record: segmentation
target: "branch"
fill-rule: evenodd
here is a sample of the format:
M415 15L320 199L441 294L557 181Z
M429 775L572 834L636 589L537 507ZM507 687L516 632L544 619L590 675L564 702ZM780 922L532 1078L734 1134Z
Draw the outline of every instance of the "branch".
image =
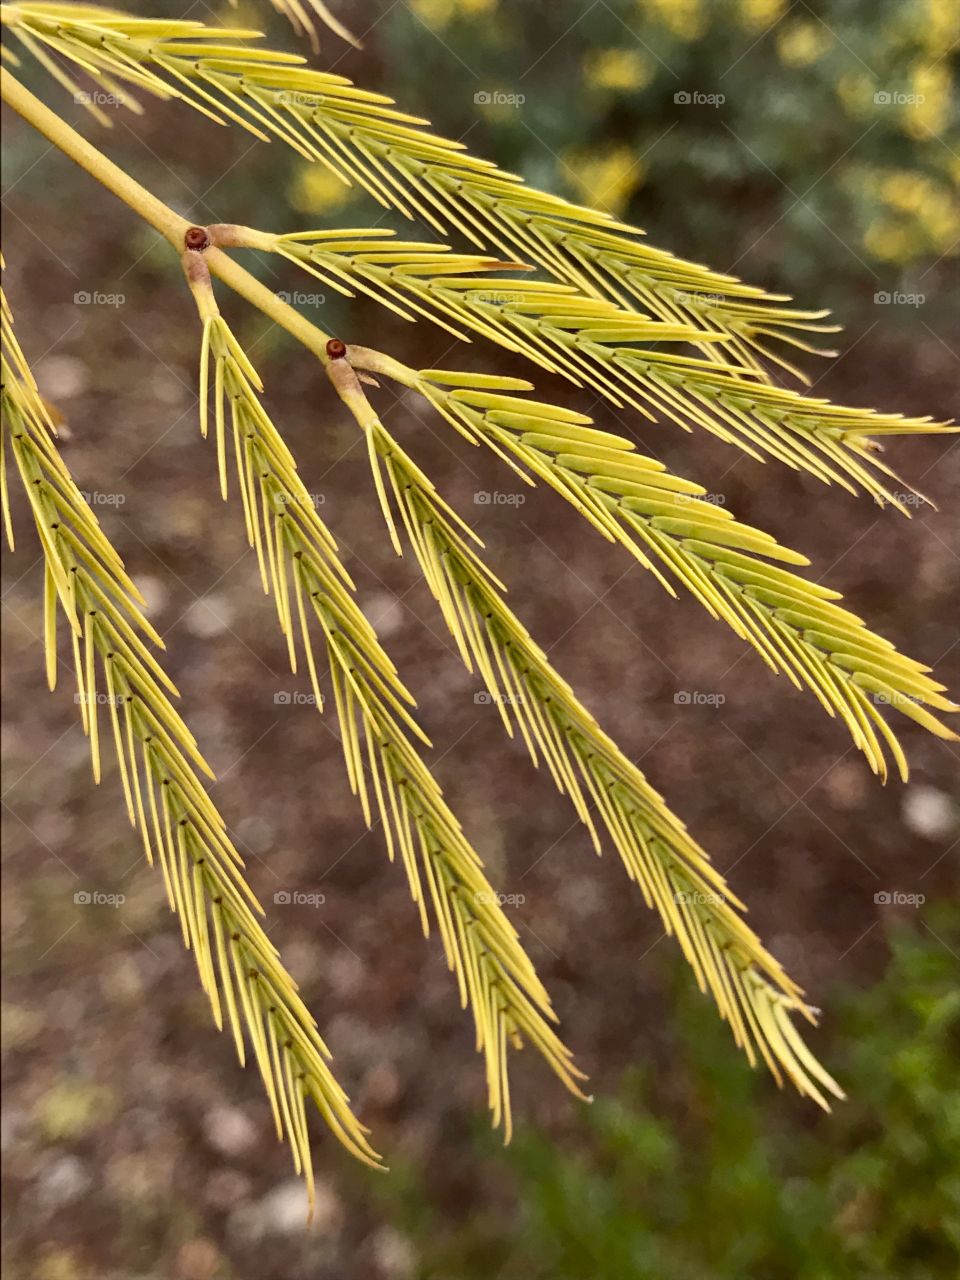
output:
M109 159L52 111L5 69L0 69L0 97L43 136L168 240L179 257L192 223L166 205ZM269 318L289 332L323 363L328 361L326 346L330 336L312 324L218 248L212 245L205 252L205 261L210 271Z

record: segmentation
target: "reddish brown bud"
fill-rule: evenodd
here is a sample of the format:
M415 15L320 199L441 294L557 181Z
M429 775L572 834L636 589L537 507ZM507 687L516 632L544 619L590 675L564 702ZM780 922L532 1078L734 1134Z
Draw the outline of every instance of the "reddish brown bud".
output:
M201 251L207 248L210 244L210 239L206 229L199 226L192 226L185 231L184 240L185 247L189 250Z
M343 359L346 355L346 346L340 339L334 338L329 340L326 346L327 355L332 359Z

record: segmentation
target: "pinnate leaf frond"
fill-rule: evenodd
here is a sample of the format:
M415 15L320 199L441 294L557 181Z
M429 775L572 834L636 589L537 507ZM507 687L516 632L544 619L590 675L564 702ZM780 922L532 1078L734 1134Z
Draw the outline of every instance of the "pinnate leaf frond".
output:
M688 430L699 426L761 461L767 456L852 492L860 489L910 515L910 487L884 464L868 435L935 433L950 430L946 423L841 406L759 381L751 366L719 365L705 359L650 347L659 343L721 342L728 334L697 332L688 324L654 321L555 283L490 275L507 264L472 255L450 254L445 245L390 241L390 231L355 229L273 236L241 228L251 246L281 253L335 289L349 293L349 284L408 319L426 315L460 339L472 331L520 354L578 386L589 386L617 408L627 404L644 414L675 422Z
M6 74L3 98L184 251L182 262L202 320L200 429L214 431L222 497L235 482L264 591L273 597L293 672L303 660L321 708L320 674L331 682L349 781L369 826L382 825L389 858L400 856L425 935L435 924L484 1056L492 1121L511 1133L508 1049L531 1042L572 1093L583 1078L555 1030L551 1001L422 754L414 701L357 603L349 574L260 398L261 380L215 305L210 270L316 354L363 431L382 514L398 554L405 534L467 667L483 679L510 735L518 732L534 764L543 763L600 850L610 841L747 1054L824 1106L841 1091L803 1043L792 1015L816 1022L802 992L741 918L742 905L667 804L599 725L513 613L473 534L377 418L359 382L377 373L416 391L470 443L490 448L527 483L546 482L606 539L623 545L675 597L680 586L841 722L882 779L890 756L906 779L906 756L880 709L889 705L942 739L956 737L935 713L959 710L927 668L868 630L837 593L792 572L808 560L710 501L704 490L578 412L529 399L523 379L408 367L379 352L329 339L221 252L249 246L281 254L343 294L364 293L405 318L430 318L460 339L477 334L647 417L705 429L761 461L766 457L910 512L871 436L949 431L950 425L836 405L774 386L766 360L799 374L780 353L783 344L811 352L825 313L793 310L784 299L645 245L634 227L530 187L341 77L310 70L298 56L253 47L258 32L123 15L85 4L1 4L0 21L15 42L82 102L78 79L90 79L136 112L140 93L182 100L209 118L285 144L404 215L465 236L479 253L394 238L375 228L272 235L232 225L189 227ZM129 817L160 870L219 1027L228 1020L241 1061L249 1041L265 1083L278 1130L313 1189L305 1101L311 1096L337 1137L361 1160L378 1160L326 1063L327 1050L260 924L240 859L200 779L212 775L169 697L177 694L150 646L162 643L140 610L136 589L66 470L4 304L2 487L4 524L13 545L5 459L12 452L44 551L46 660L51 688L57 679L57 613L69 628L82 720L98 782L102 741L113 738ZM270 0L312 39L314 18L336 25L322 0Z
M675 596L674 581L751 645L774 672L783 672L796 687L810 689L830 715L839 717L875 772L886 778L888 749L904 779L908 775L905 754L879 708L889 706L943 739L957 736L931 712L958 710L924 664L900 654L890 642L869 631L857 615L837 604L840 594L779 566L808 564L805 557L781 545L768 533L740 523L727 509L705 500L703 487L670 473L660 461L638 453L633 443L617 434L595 430L586 416L510 393L531 389L523 380L432 370L414 372L379 353L351 347L353 363L394 378L424 395L441 415L473 443L489 446L527 481L538 477L561 495L608 540L619 542Z
M390 100L301 65L298 57L244 46L255 32L210 30L201 23L138 20L88 8L79 22L71 6L4 5L4 21L17 39L61 55L105 83L117 79L166 97L178 97L215 119L237 122L261 139L276 137L370 191L382 204L422 218L439 230L458 229L475 244L520 256L585 294L551 315L554 300L536 298L536 283L504 290L500 299L465 279L425 280L419 245L413 271L397 262L375 273L361 243L345 258L355 277L361 268L405 292L437 320L453 315L461 324L597 390L615 404L623 402L691 428L700 426L757 458L768 456L854 492L859 488L909 514L907 487L882 461L870 436L948 431L945 423L842 406L768 384L758 353L769 336L812 350L796 333L818 328L817 314L791 311L776 304L782 301L648 247L605 215L527 188L520 180L413 126L425 123L391 109ZM622 345L629 342L678 341L682 335L700 346L701 358ZM284 248L304 264L306 251L293 236ZM631 311L636 302L649 310L661 328ZM586 297L609 304L591 316Z
M550 1023L557 1021L548 996L484 872L483 866L415 745L426 740L410 711L414 703L353 597L353 585L299 475L294 460L259 399L260 381L233 335L207 299L200 302L205 321L201 373L201 403L205 430L208 389L213 389L218 457L224 495L227 483L227 434L231 440L250 544L257 550L264 589L272 593L288 644L291 669L297 670L298 635L319 707L322 701L309 621L311 614L324 637L349 780L369 826L379 817L390 858L400 854L425 935L429 933L431 906L450 969L456 974L462 1005L472 1010L478 1050L484 1054L492 1119L510 1134L511 1118L507 1052L529 1040L570 1090L578 1094L580 1074Z
M100 781L102 748L112 739L130 822L139 832L147 862L160 864L170 908L179 918L185 947L193 951L200 979L219 1030L227 1023L241 1064L250 1050L264 1082L279 1137L288 1139L297 1171L304 1176L312 1204L314 1184L306 1104L312 1098L331 1131L353 1155L373 1165L378 1159L328 1064L330 1054L279 955L257 918L263 911L244 878L242 859L200 778L213 776L189 730L169 700L176 690L149 647L163 643L139 607L140 596L67 469L56 446L51 423L14 333L4 298L2 424L5 462L9 447L29 502L45 559L44 626L48 683L54 689L57 677L57 613L62 613L70 634L80 716L89 741L95 781ZM4 464L4 517L12 540ZM107 709L105 730L100 724L103 704Z
M399 512L407 537L466 666L483 680L511 738L516 725L534 764L544 762L558 790L568 796L580 821L588 828L596 851L601 852L599 825L618 852L631 879L639 885L648 906L657 911L667 934L676 936L702 991L710 993L752 1064L762 1057L779 1084L785 1075L801 1091L829 1110L825 1093L843 1096L838 1086L806 1049L791 1019L792 1012L815 1021L798 988L737 912L742 906L704 852L642 774L603 730L508 606L501 583L482 561L475 536L438 494L430 481L377 419L366 421L372 467L388 478L377 482L388 524L394 525L390 505Z
M3 5L3 21L18 39L60 54L95 79L119 80L164 97L174 96L220 122L233 121L261 139L278 138L307 159L325 165L349 185L358 185L383 205L443 232L457 230L476 246L518 256L595 297L613 300L628 311L637 304L668 324L689 324L709 334L721 328L729 337L735 363L763 371L761 356L784 362L770 342L786 342L810 350L802 334L832 329L821 324L825 312L786 309L785 298L645 244L640 231L608 215L527 186L522 179L468 153L462 144L429 132L429 122L397 110L389 97L358 88L346 78L306 68L296 56L248 47L257 32L211 28L199 22L139 20L105 9L68 5L20 3ZM728 356L706 339L702 348L707 359L723 365Z

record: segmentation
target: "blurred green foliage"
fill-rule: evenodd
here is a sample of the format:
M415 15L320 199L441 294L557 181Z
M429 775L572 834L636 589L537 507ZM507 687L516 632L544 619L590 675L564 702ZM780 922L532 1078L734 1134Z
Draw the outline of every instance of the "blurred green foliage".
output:
M386 55L381 84L411 110L420 111L450 135L533 181L637 221L657 244L724 270L784 286L808 302L849 303L851 288L872 306L875 293L909 287L933 302L960 250L960 115L956 83L960 5L942 0L837 0L789 5L788 0L607 0L589 6L576 0L415 0L391 8L367 38ZM295 200L308 208L314 181L319 208L332 182L317 175L302 180Z
M407 1170L394 1182L395 1209L424 1251L419 1280L806 1280L954 1280L960 1273L960 1095L956 1092L960 1042L960 913L952 907L928 914L927 922L894 931L889 969L873 989L844 991L830 998L834 1043L826 1058L850 1094L831 1116L820 1117L773 1096L727 1044L725 1031L684 983L676 988L681 1042L675 1046L676 1074L665 1083L636 1070L627 1077L618 1099L600 1098L584 1114L579 1144L521 1126L512 1146L504 1151L485 1135L476 1138L497 1186L509 1189L508 1210L458 1222L431 1209L425 1171Z

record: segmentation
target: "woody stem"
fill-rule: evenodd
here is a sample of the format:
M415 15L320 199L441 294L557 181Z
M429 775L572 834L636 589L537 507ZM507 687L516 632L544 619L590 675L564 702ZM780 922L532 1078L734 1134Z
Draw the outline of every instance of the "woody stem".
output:
M0 97L50 142L128 206L170 242L179 254L184 250L184 236L192 224L145 188L85 139L4 69L0 73ZM214 244L203 251L210 272L295 338L326 366L330 358L325 350L330 337L275 294Z

